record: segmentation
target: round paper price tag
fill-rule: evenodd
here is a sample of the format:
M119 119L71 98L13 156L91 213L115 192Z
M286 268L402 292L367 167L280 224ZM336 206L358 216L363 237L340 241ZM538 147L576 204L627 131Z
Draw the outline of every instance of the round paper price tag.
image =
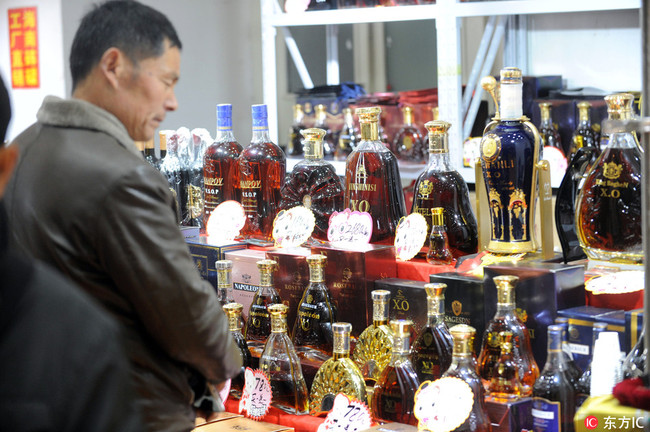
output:
M283 210L279 212L274 220L272 233L276 247L298 247L309 239L315 227L315 218L313 212L305 207L301 206L297 206L287 210Z
M372 233L373 223L371 215L366 212L350 211L350 209L346 209L342 212L335 212L329 217L328 240L331 242L341 242L351 244L369 244Z
M400 219L396 231L395 243L396 257L404 261L412 259L422 248L427 237L427 223L424 217L418 213L414 213Z
M239 405L239 413L246 411L245 415L251 419L259 421L267 414L272 400L272 391L269 379L265 373L259 369L253 370L250 368L246 368L245 375L245 385Z
M372 427L372 419L368 408L364 402L349 398L347 395L340 393L335 397L333 407L328 414L325 420L318 428L316 432L341 431L361 431Z
M236 201L229 200L221 203L214 209L209 218L206 227L206 231L211 243L221 243L233 241L238 236L240 231L244 226L246 218L244 210L241 204Z
M448 432L454 430L464 423L470 415L474 400L474 395L470 386L463 380L453 377L446 377L433 381L426 381L421 384L415 395L415 403L414 414L419 421L417 430L427 430L439 432Z

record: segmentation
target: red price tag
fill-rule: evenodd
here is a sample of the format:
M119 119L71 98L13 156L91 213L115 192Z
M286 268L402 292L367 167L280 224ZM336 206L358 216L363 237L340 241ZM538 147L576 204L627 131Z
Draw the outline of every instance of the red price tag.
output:
M261 420L268 412L272 398L272 391L269 379L264 372L258 369L254 370L246 367L245 376L245 384L242 396L239 405L239 413L246 411L246 416L254 420Z
M333 407L322 424L318 428L317 432L340 431L359 431L367 429L372 426L372 421L370 413L366 404L355 399L351 399L346 395L339 393L335 398Z

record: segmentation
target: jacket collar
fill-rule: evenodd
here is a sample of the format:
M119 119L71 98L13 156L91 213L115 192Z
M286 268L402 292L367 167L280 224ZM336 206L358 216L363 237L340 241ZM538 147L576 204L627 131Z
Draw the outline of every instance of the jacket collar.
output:
M124 147L133 153L142 157L128 133L124 125L111 113L91 103L78 99L63 99L53 96L46 96L40 109L37 114L38 121L51 126L77 128L93 130L105 133L113 137Z

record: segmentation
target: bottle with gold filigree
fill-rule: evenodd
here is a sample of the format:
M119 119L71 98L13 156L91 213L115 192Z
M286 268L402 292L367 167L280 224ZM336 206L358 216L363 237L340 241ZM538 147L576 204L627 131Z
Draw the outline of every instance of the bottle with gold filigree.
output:
M515 400L521 396L522 390L522 385L519 376L519 365L512 353L512 332L508 331L503 331L499 333L501 343L500 352L500 356L494 368L491 379L487 388L488 395L490 399L500 402L505 402Z
M605 97L608 107L608 120L603 123L603 135L608 135L608 143L589 172L576 201L576 226L581 247L590 259L634 264L643 262L641 184L641 164L642 156L636 133L628 125L632 115L633 94L621 93Z
M333 407L334 399L339 392L360 401L366 402L366 387L363 375L358 367L350 357L350 335L352 326L348 323L337 322L332 325L334 338L333 351L333 357L325 361L319 369L314 378L310 393L310 414L317 415L330 411Z
M390 361L393 343L391 331L388 325L390 292L386 290L374 290L371 294L373 305L373 324L364 330L359 337L355 346L353 353L353 359L360 369L365 379L368 384L374 384L383 370Z
M272 398L271 405L291 414L307 414L309 410L309 397L305 380L302 371L301 364L293 345L287 333L286 314L289 306L282 304L273 304L268 307L268 311L271 317L271 333L267 340L259 362L260 369L267 374L270 381L272 392Z
M254 297L250 306L244 334L251 350L260 351L264 345L271 331L271 319L268 310L268 306L282 302L274 286L273 279L273 274L277 269L277 265L276 261L266 259L256 262L260 273L260 286Z
M448 265L453 263L454 259L449 246L448 236L446 230L444 220L444 208L440 207L436 207L432 209L432 222L429 237L429 246L426 257L428 263L434 265Z
M242 367L240 372L236 377L232 378L231 385L231 393L236 397L240 397L243 391L245 380L244 375L246 367L251 367L252 357L245 339L241 331L241 313L243 308L243 304L233 302L223 305L223 309L228 319L230 332L239 350L242 360Z
M426 146L424 148L423 136L419 129L413 123L413 108L409 106L402 107L403 121L403 125L396 134L393 140L392 150L398 159L411 162L420 163L425 163Z

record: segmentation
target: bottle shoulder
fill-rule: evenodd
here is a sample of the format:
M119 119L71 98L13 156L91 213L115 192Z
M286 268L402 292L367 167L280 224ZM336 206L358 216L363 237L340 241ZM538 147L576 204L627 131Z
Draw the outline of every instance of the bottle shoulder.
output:
M244 148L243 149L240 155L240 161L244 161L248 160L252 161L265 160L272 160L286 164L286 156L283 150L275 144L271 142L259 142L255 143L252 143Z

